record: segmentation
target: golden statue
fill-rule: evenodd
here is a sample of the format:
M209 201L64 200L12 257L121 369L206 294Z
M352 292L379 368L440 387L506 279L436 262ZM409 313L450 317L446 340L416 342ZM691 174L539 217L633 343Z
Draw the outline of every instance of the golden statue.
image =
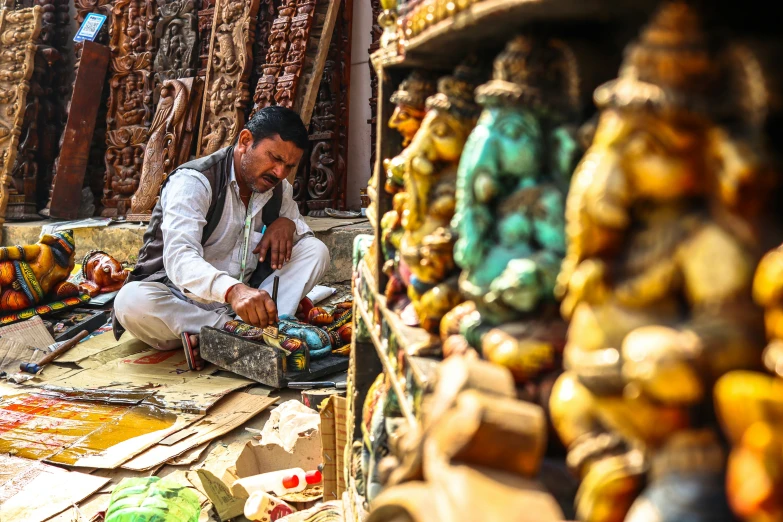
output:
M747 210L764 206L759 196L747 190L768 175L751 146L737 141L715 122L715 95L722 96L718 61L709 53L698 15L685 2L665 3L636 43L629 47L619 78L597 89L595 99L602 112L592 145L575 172L566 204L567 250L557 289L563 299L562 312L571 320L564 352L565 373L557 380L550 402L553 425L569 450L568 463L583 479L577 498L577 518L588 522L643 521L707 521L730 520L723 482L725 456L718 439L711 404L713 383L728 371L756 366L763 346L762 317L750 298L753 271L762 250L756 223Z
M469 59L455 69L453 75L441 78L438 82L438 93L428 98L426 102L427 112L420 128L409 145L400 156L392 160L404 165L403 176L407 196L402 217L403 236L400 247L401 260L411 272L408 293L422 327L432 332L437 332L441 317L460 302L452 253L454 240L450 231L450 224L455 208L455 186L457 166L466 140L476 121L479 110L472 93L483 78L473 59Z

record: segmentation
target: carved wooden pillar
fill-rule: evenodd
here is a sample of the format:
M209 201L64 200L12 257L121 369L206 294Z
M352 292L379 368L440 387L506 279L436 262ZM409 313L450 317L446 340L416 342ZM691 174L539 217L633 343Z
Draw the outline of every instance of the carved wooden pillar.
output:
M257 85L258 82L264 74L264 67L266 64L266 56L269 45L269 37L271 33L272 27L280 0L261 0L257 18L256 31L253 48L253 57L254 63L249 85L252 87Z
M286 58L288 47L288 33L291 23L291 19L296 10L296 0L282 0L277 18L273 20L267 42L268 43L264 66L257 84L253 99L254 104L253 113L260 108L274 105L275 86L279 75L283 68L283 64Z
M124 217L130 209L130 199L138 188L144 153L144 147L148 139L153 110L153 85L152 60L155 47L154 31L157 14L157 3L138 0L114 0L110 31L110 47L113 54L107 120L106 180L104 190L102 217Z
M155 28L155 39L157 43L157 52L153 63L154 77L154 91L157 98L160 87L164 81L169 79L190 78L196 76L199 64L198 48L198 18L195 0L162 0L159 4L159 20Z
M250 95L248 82L252 66L252 47L259 0L218 0L215 6L215 14L205 86L206 91L202 112L197 150L197 157L205 156L233 143L244 124L246 108L250 100Z
M277 79L275 90L275 104L293 109L296 102L297 89L305 62L311 29L313 25L313 16L316 4L315 0L297 0L296 14L291 20L288 36L288 46L282 73Z
M198 77L205 78L208 64L214 14L215 0L201 0L201 5L198 14L198 34L199 64Z
M40 31L42 10L39 5L33 8L14 11L0 9L0 226L5 220L6 210L9 200L9 186L11 171L15 163L20 136L26 108L26 99L30 88L29 81L33 73L36 47L35 41Z

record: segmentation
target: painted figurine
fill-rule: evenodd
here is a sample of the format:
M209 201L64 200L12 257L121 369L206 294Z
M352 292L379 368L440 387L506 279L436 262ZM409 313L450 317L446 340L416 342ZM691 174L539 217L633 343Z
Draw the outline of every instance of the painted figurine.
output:
M474 302L477 309L462 320L462 326L470 344L490 360L508 367L518 380L525 380L554 365L555 352L563 347L565 330L558 313L554 293L554 285L565 252L564 203L567 181L581 152L572 134L580 107L579 91L571 86L579 85L573 52L565 43L557 40L542 41L528 36L518 36L510 41L495 61L493 79L476 90L476 100L484 109L465 146L457 173L457 206L452 225L459 237L454 248L454 260L461 269L460 287L463 297Z
M52 300L78 295L78 287L66 281L74 267L75 246L72 231L68 230L55 233L42 235L38 243L31 245L7 247L0 248L0 311L13 311L25 309Z
M130 272L122 267L121 263L105 252L96 250L85 255L82 262L82 270L83 282L79 283L79 288L91 297L120 290L124 284Z
M759 230L745 209L764 208L764 201L750 189L767 174L757 155L716 123L717 101L726 95L716 58L710 52L696 11L684 2L664 3L636 44L629 46L619 78L597 89L595 99L602 111L592 145L575 172L566 204L567 253L556 289L564 296L562 311L571 320L563 356L566 372L556 382L549 405L554 426L568 450L568 464L583 478L577 498L577 519L590 522L631 521L691 522L732 520L724 489L725 458L711 404L713 383L725 372L757 366L764 340L761 314L751 300L752 275L762 249Z
M438 93L428 98L426 102L427 112L420 128L404 152L404 183L407 196L402 218L403 235L400 247L400 257L411 272L408 293L421 326L430 332L436 332L443 316L460 302L453 257L454 239L450 229L455 207L455 186L457 166L466 140L476 121L479 109L474 100L473 92L482 78L482 72L477 66L474 59L470 58L455 69L454 74L438 80Z

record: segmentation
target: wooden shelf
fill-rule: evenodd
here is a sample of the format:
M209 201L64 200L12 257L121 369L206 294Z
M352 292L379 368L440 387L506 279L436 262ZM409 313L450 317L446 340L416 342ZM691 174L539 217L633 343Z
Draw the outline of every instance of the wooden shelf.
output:
M513 35L526 29L533 29L543 24L559 25L592 22L604 23L620 20L630 20L641 24L660 3L656 0L637 0L633 2L618 0L480 0L469 7L429 27L404 43L404 55L390 54L382 49L376 52L374 60L384 67L419 67L424 66L441 68L454 66L471 51L497 50Z

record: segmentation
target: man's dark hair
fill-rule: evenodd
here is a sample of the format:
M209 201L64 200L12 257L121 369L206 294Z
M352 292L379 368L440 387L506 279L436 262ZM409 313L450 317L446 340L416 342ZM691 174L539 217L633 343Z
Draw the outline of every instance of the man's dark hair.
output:
M279 135L282 141L293 142L296 147L302 150L306 150L309 143L309 137L307 129L297 113L287 108L280 106L271 106L259 109L246 124L244 128L250 131L254 139L254 146L264 139Z

